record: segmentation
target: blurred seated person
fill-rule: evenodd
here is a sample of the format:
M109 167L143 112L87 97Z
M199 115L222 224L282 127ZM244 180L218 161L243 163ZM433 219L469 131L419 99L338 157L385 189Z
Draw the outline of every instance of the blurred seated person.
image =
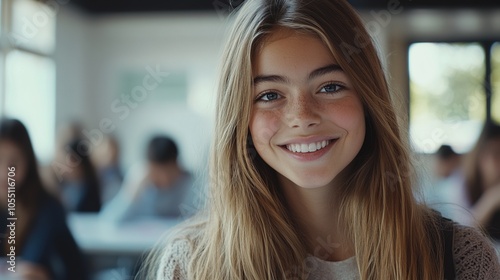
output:
M123 182L123 174L119 162L119 144L116 138L109 136L104 136L103 141L92 150L92 159L96 167L101 187L101 199L103 204L105 204L111 200L118 192Z
M465 180L469 203L476 222L481 226L483 226L489 235L496 240L500 240L500 126L493 124L487 124L484 128L474 148L470 153L466 167Z
M147 163L133 166L130 172L125 176L124 184L119 193L103 210L102 217L108 220L113 220L117 222L133 219L150 217L163 218L177 218L183 215L188 215L193 213L187 213L183 210L192 209L191 193L193 188L193 177L179 165L178 158L178 151L177 146L171 138L164 136L157 136L150 140L147 149Z
M451 146L447 145L442 145L434 155L435 162L434 175L434 181L432 186L432 190L427 199L428 202L432 202L428 205L437 210L444 216L458 222L467 222L462 217L466 211L467 203L464 187L464 179L461 164L461 156L455 152Z
M60 179L58 188L61 199L68 212L99 212L101 207L100 183L94 166L90 159L89 151L92 147L88 146L84 140L78 138L70 141L65 147L66 159L71 158L71 165L68 161L65 166L55 170L59 179Z
M0 252L4 257L11 253L11 246L15 246L16 264L16 279L37 279L41 280L50 279L88 279L83 257L66 223L65 211L60 202L49 194L42 185L32 145L27 131L23 124L17 120L3 118L0 122L0 171L0 236L9 236L12 229L8 227L11 223L15 222L15 243L0 242ZM15 199L15 221L7 220L11 215L8 205L8 199Z
M59 183L62 179L62 173L68 170L72 162L68 159L67 146L73 139L79 139L85 137L82 133L84 127L80 122L74 121L65 124L58 128L55 146L55 152L53 160L50 164L40 166L40 175L42 179L42 183L46 186L47 190L56 197L60 197Z
M460 176L459 173L461 173L460 169L461 165L461 156L454 151L450 145L443 145L436 151L436 175L438 178L445 179L449 178L453 176Z

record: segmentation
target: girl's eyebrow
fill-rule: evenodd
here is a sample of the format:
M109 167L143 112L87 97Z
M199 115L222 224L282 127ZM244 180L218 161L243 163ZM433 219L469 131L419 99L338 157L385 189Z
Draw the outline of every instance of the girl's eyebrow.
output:
M258 83L267 82L287 83L289 83L289 81L286 77L277 75L258 75L260 76L256 76L253 80L253 84L254 86L258 84Z
M317 69L313 71L309 74L308 80L311 80L318 77L323 75L328 74L335 72L343 72L343 69L337 64L331 64Z
M308 77L308 80L311 80L320 76L334 72L343 72L343 69L337 64L331 64L317 69L311 72ZM289 83L289 79L283 76L277 75L258 75L260 76L256 76L253 80L253 85L255 86L260 83L265 82L266 82Z

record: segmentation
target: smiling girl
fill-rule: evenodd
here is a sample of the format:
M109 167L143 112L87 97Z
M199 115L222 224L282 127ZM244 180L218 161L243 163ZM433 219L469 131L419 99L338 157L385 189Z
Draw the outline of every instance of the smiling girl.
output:
M223 55L223 65L219 83L215 137L212 151L210 196L206 209L174 232L166 245L160 247L156 279L381 279L427 280L436 279L494 279L500 272L497 256L490 242L477 231L445 220L414 199L412 187L414 183L410 153L402 131L399 127L383 71L374 46L359 17L346 1L316 0L247 0L239 9Z

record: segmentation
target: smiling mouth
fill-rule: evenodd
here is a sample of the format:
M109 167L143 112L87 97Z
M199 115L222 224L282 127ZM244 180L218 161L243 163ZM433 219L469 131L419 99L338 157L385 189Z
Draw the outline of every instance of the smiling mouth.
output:
M290 144L286 145L286 149L294 153L311 153L323 149L331 143L331 142L337 140L335 139L331 140L325 140L317 142L305 144Z

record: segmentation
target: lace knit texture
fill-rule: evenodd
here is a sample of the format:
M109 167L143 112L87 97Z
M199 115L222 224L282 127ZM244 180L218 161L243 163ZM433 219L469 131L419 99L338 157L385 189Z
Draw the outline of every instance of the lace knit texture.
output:
M455 266L457 280L483 279L492 280L500 279L500 267L497 252L489 240L476 229L460 225L455 226L454 235L453 255Z
M500 279L500 266L497 253L491 242L481 233L476 229L460 225L454 225L453 255L457 280L470 280L474 279L489 280L495 280ZM177 240L167 246L162 257L157 280L188 280L187 275L187 266L192 248L191 242L185 239ZM319 260L317 264L323 275L317 275L309 279L359 279L359 273L355 271L356 267L352 262L344 262L347 267L341 267L342 263L332 263ZM335 267L335 271L331 269Z
M189 263L189 259L190 253L192 249L192 245L190 241L186 239L178 239L171 243L166 246L164 254L161 259L158 274L157 280L187 280L187 264Z

